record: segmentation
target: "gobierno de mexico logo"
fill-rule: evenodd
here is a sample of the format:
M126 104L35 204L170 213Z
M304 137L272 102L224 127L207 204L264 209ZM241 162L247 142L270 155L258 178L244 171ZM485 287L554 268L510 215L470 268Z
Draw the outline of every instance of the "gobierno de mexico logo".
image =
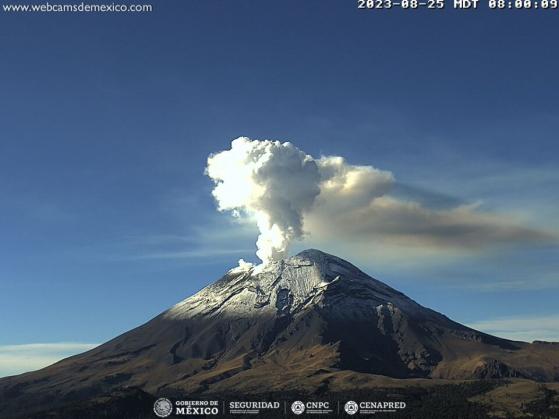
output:
M173 409L173 405L171 401L169 399L165 398L160 398L155 401L153 410L157 417L163 418L167 417L171 415Z

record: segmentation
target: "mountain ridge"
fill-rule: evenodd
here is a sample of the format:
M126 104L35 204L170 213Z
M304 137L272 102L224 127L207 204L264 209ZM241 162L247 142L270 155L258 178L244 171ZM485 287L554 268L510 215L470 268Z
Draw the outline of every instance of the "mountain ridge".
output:
M511 341L486 334L464 326L435 311L420 305L399 291L371 277L347 261L315 249L309 249L289 258L259 267L245 265L228 271L222 278L143 324L85 353L68 358L44 369L0 380L0 405L18 410L32 399L37 406L45 408L57 407L56 400L77 401L124 388L137 388L154 395L232 393L254 394L265 391L299 391L311 393L321 388L342 389L372 385L376 382L403 379L428 380L447 380L519 378L541 381L559 381L558 345Z

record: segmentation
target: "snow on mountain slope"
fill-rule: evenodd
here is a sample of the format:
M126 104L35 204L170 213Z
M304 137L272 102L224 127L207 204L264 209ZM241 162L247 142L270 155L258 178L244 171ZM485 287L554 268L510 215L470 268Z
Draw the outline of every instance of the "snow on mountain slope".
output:
M365 317L378 307L390 302L410 313L415 313L421 308L414 301L383 283L370 277L346 261L311 248L290 258L271 263L260 270L254 267L235 268L219 281L171 308L164 316L170 319L183 319L197 316L227 314L234 316L269 314L279 311L295 314L315 306L323 307L328 301L326 295L335 293L339 295L339 306L335 311L340 317L350 317L357 314L357 307Z

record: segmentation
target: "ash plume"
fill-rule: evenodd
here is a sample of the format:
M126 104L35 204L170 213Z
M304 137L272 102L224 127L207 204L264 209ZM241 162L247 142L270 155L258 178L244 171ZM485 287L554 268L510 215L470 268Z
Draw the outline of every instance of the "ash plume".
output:
M231 211L235 217L253 217L260 232L257 242L257 255L264 264L286 257L290 243L304 236L303 222L305 214L311 212L320 194L335 195L342 206L345 199L354 202L366 202L385 193L394 181L391 173L378 170L370 166L355 166L347 164L342 157L332 156L316 159L288 142L264 140L252 140L243 136L232 141L231 148L211 155L207 160L206 174L214 181L215 186L212 192L220 211Z

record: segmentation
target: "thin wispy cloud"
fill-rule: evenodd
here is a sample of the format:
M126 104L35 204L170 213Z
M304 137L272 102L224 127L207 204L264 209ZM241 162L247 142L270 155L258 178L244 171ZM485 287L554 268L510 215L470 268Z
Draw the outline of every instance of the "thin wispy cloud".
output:
M477 291L486 292L517 291L539 290L554 289L559 288L559 274L549 274L541 277L521 278L523 279L507 280L503 281L499 280L488 281L481 283L472 284L469 288L474 289ZM462 287L465 288L464 284Z
M472 328L500 337L515 340L531 342L535 340L552 341L559 342L559 314L552 314L544 316L516 316L502 317L474 322L467 325Z
M556 218L559 201L559 197L556 192L559 187L559 170L554 167L520 167L491 160L471 166L455 164L446 176L441 176L437 173L421 173L421 186L446 191L460 191L460 196L464 199L481 199L488 206L497 211L504 210L522 216L525 221L533 222L537 226L551 227L550 221Z
M187 260L192 261L209 259L213 258L234 257L238 258L250 256L254 251L252 240L255 230L253 225L244 220L237 219L231 220L215 215L207 217L197 226L191 227L186 234L157 233L124 237L118 244L119 248L111 257L122 260Z
M252 253L255 250L249 248L243 249L203 249L197 248L199 249L191 250L176 251L153 253L149 253L133 257L133 259L193 259L212 258L224 256L241 256Z
M9 345L0 345L0 377L18 374L43 368L70 356L92 349L99 345L95 343L61 342L54 343L36 343Z

